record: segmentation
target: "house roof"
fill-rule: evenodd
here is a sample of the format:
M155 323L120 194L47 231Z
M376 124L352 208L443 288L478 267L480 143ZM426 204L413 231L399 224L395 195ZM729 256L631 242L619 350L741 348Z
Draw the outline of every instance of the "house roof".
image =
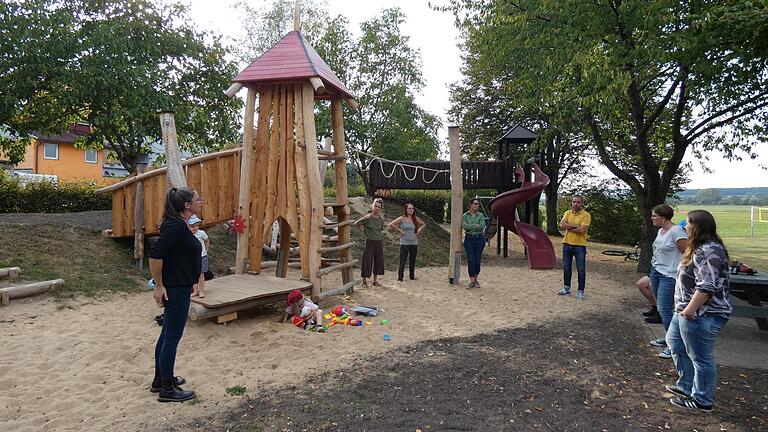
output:
M523 142L531 142L537 138L537 134L536 134L529 129L519 124L517 124L505 132L497 141L498 142L508 141Z
M301 80L318 77L324 81L328 93L338 95L343 98L354 98L354 96L336 76L328 65L308 43L300 31L292 31L287 34L276 44L247 67L235 77L233 81L245 84L272 83Z
M51 141L61 143L74 143L80 135L81 136L89 135L91 131L89 124L80 123L76 123L70 125L67 133L59 135L45 135L44 133L37 131L32 131L30 134L39 140L44 141Z

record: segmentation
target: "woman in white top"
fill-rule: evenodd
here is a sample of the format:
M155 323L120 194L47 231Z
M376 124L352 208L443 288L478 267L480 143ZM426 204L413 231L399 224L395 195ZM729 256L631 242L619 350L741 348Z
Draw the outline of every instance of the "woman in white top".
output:
M671 220L675 212L668 204L661 204L653 208L651 217L653 225L659 227L653 246L652 266L649 276L657 304L657 310L661 316L665 334L668 329L674 312L674 297L677 269L683 254L688 245L688 239L685 231ZM666 346L665 337L650 341L651 345L665 348L658 356L664 358L672 358L671 351Z

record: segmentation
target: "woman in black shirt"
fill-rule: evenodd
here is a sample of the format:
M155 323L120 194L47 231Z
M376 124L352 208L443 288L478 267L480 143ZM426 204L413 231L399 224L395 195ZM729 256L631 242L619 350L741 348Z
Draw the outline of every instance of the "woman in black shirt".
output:
M157 342L155 352L155 374L150 390L154 393L159 393L158 402L180 402L191 399L196 395L193 391L186 391L179 387L186 380L173 374L177 347L182 336L188 315L192 285L198 281L201 268L201 245L188 227L187 221L194 214L200 214L202 206L202 199L196 191L190 188L170 188L166 195L164 211L159 237L152 247L149 254L150 269L156 285L153 296L158 305L165 307L165 314L161 333Z

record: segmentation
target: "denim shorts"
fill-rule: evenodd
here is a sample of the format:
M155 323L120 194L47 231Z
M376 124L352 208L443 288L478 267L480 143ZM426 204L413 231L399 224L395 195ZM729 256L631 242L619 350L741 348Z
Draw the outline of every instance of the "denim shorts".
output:
M207 255L202 257L202 262L201 273L204 273L208 271L209 269L209 264L208 257Z

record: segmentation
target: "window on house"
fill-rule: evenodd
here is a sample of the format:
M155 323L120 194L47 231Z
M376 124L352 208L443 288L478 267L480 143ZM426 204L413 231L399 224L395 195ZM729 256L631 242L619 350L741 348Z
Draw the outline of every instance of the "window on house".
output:
M98 161L98 152L95 150L85 150L85 162L87 163L96 164Z
M59 149L58 144L45 143L44 146L43 155L44 159L48 159L59 160Z

